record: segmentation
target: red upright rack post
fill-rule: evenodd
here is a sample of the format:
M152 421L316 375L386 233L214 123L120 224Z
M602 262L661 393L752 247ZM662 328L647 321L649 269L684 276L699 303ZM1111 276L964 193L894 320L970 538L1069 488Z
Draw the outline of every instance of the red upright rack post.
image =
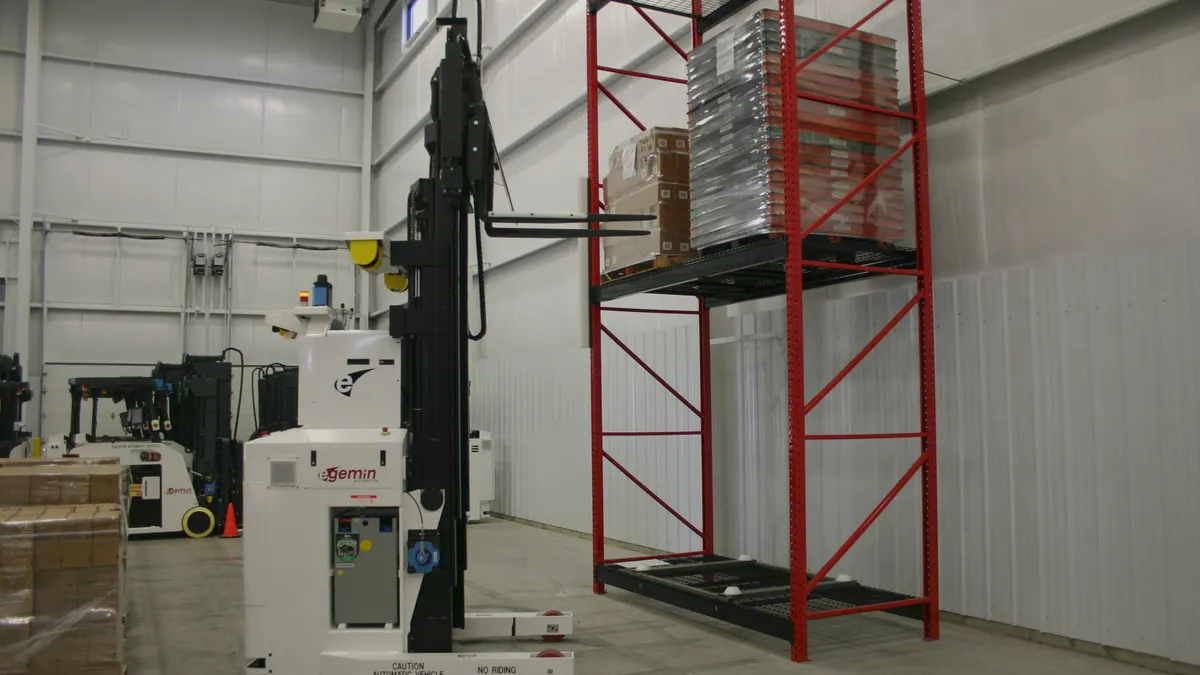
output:
M801 221L798 98L796 75L796 44L793 0L779 0L782 95L781 121L783 138L784 191L784 221L788 244L786 264L786 348L789 425L788 458L789 486L789 526L790 614L793 626L791 657L794 662L808 661L807 641L808 607L806 481L805 400L803 300L803 231Z
M701 539L700 551L666 554L681 557L712 554L714 547L711 384L710 372L709 311L702 297L697 310L661 310L638 308L606 307L597 302L590 303L591 410L592 440L591 456L592 485L593 565L640 561L648 558L606 559L605 552L604 485L603 472L606 461ZM605 335L699 418L699 430L606 431L604 427L601 344ZM702 522L698 528L604 450L604 438L634 436L699 436L701 461ZM672 315L687 314L696 316L699 330L700 399L697 405L689 401L602 324L604 311ZM604 3L589 0L586 20L587 42L588 191L589 212L602 211L599 142L599 101L602 94L641 131L646 128L638 119L599 78L600 72L686 85L686 80L602 65L598 63L598 36L597 13ZM589 282L594 289L601 281L601 248L598 238L589 240ZM675 52L686 60L687 54L650 16L643 7L633 3L632 8ZM702 0L691 0L692 13L691 30L694 45L699 44L700 33L696 19L701 10ZM605 585L595 580L593 593L604 594Z
M937 640L939 635L938 550L937 510L935 384L933 288L930 224L927 118L924 70L921 0L907 0L908 30L910 62L910 108L914 118L913 137L919 139L914 148L914 201L916 221L916 245L921 275L917 280L918 293L922 296L919 309L919 334L922 450L925 461L922 471L922 519L923 595L928 601L924 608L924 636L926 640Z
M601 316L599 303L589 303L590 334L591 420L592 436L591 451L593 554L594 565L602 564L605 555L603 457L603 421L601 341ZM586 18L587 81L588 169L588 206L590 214L600 212L599 153L598 122L597 17L589 8ZM588 243L589 287L594 287L600 283L601 278L599 238L591 238ZM603 594L606 587L597 581L594 585L594 593ZM591 229L599 229L599 223L592 223Z

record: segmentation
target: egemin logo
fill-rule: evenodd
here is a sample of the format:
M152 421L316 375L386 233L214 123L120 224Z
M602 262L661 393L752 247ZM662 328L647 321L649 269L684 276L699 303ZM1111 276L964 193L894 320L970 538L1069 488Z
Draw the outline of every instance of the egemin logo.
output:
M365 369L344 375L335 380L334 387L337 392L347 397L351 396L352 390L359 379L374 369Z
M327 469L318 474L318 478L323 481L329 483L334 483L339 481L358 482L372 482L376 481L376 469L347 469L334 466Z

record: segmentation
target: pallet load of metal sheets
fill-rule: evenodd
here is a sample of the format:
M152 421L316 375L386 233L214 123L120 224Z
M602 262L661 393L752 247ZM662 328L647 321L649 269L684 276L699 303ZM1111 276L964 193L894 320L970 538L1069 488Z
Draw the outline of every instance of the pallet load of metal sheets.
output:
M782 139L782 89L778 12L763 10L693 50L688 65L691 155L692 248L704 250L758 235L783 234L784 174ZM814 222L843 200L865 177L877 169L903 143L899 120L837 105L800 100L799 113L801 224ZM895 40L858 31L797 72L798 91L895 110L899 104ZM905 238L903 173L895 164L839 209L816 232L833 237L854 237L889 243ZM823 48L845 29L840 26L797 17L796 60L803 61Z

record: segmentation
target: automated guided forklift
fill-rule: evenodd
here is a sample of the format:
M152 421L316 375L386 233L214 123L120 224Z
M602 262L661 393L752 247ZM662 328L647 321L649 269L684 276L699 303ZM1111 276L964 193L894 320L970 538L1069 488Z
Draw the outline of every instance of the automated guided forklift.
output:
M32 392L28 382L24 381L19 355L15 354L11 356L0 354L0 458L17 457L25 457L30 455L30 433L24 430L22 422L22 408L24 403L31 400Z
M71 428L66 440L67 454L92 457L118 457L131 471L128 525L130 534L184 533L192 537L203 537L222 531L230 504L239 519L241 514L242 452L231 425L231 399L232 365L221 357L185 355L180 364L157 364L151 377L118 377L76 378L69 380L72 401ZM104 399L125 406L119 415L122 435L106 435L99 433L99 408ZM85 431L83 417L90 408L90 421Z
M159 403L166 385L155 377L108 377L73 378L68 381L71 398L71 428L65 440L67 454L82 457L115 457L130 470L129 505L127 513L129 535L185 533L193 537L203 537L212 533L217 525L213 512L199 503L192 478L192 455L181 445L165 438L164 434L171 426L171 421ZM105 400L124 405L124 410L118 414L122 434L100 434L100 404ZM89 421L85 428L83 420L86 410Z
M157 405L169 423L163 431L164 438L181 446L191 457L191 471L193 487L200 504L211 511L215 519L215 531L222 532L230 503L239 522L241 517L242 452L240 443L236 441L237 430L232 405L233 365L222 356L184 355L181 364L157 363L151 376L162 384L157 393Z
M572 654L555 651L454 653L454 640L541 635L556 641L571 632L571 618L551 612L468 614L464 608L469 500L468 340L486 335L482 230L492 237L560 238L647 235L649 230L599 229L598 222L651 220L653 216L596 214L566 216L492 213L497 154L482 90L478 57L470 52L466 20L455 17L456 1L449 17L436 20L445 37L444 55L432 79L430 121L423 132L431 170L409 190L406 239L390 242L379 231L347 234L350 257L364 271L383 275L388 289L408 292L407 304L390 307L388 331L335 331L330 307L316 306L269 314L267 320L276 332L295 340L299 353L299 427L245 443L246 534L244 548L247 672L283 675L367 675L383 673L569 675L575 671ZM470 333L468 318L470 217L474 219L481 322L478 333ZM521 224L586 223L587 229L499 226Z

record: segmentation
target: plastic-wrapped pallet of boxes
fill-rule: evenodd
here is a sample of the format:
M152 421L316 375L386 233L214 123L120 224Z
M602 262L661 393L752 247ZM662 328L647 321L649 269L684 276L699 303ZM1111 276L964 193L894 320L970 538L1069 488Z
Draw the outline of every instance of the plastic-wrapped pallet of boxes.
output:
M124 468L118 465L74 464L16 465L0 466L0 503L13 505L0 506L0 675L119 675L123 674L125 597L124 591L125 529L124 496L128 488ZM85 503L97 499L104 503Z
M784 174L782 143L782 87L778 12L763 10L694 50L688 63L691 156L692 248L702 249L752 236L783 232ZM805 226L825 214L902 144L900 120L845 107L799 100L801 224ZM895 40L857 31L796 74L799 91L892 109L899 108ZM904 238L902 169L894 164L818 229L819 234L894 242ZM798 62L817 52L845 29L840 26L796 17L796 51Z
M616 274L639 265L655 267L691 257L689 222L690 217L688 132L684 129L652 128L617 146L611 154L609 171L605 179L605 202L608 213L655 215L655 219L639 224L652 232L649 236L604 238L602 272ZM628 229L640 223L616 223L611 226L618 229Z

